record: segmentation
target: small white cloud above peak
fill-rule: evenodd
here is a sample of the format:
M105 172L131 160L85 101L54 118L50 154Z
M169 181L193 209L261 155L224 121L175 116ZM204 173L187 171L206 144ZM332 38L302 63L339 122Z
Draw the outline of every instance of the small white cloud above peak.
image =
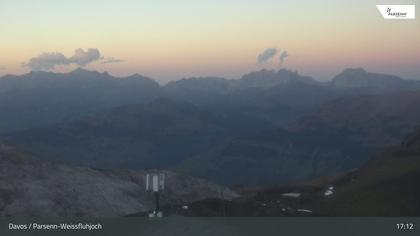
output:
M271 63L273 59L276 55L279 55L279 67L282 67L285 62L286 59L289 55L287 51L278 49L279 48L271 47L273 48L268 48L266 49L258 55L257 60L257 65L263 67L272 67L272 63Z

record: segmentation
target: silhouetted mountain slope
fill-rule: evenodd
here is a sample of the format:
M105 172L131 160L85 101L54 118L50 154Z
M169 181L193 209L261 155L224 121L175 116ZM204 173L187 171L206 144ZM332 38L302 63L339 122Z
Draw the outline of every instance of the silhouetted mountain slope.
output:
M321 132L302 132L296 133L280 129L272 131L266 131L255 135L232 140L211 150L207 153L181 162L177 165L177 170L192 175L210 179L216 182L231 185L238 185L255 186L262 185L266 186L306 180L323 175L327 175L351 169L360 165L366 161L369 156L370 150L359 146L351 141L343 135L331 135Z
M58 74L43 72L35 72L19 77L7 76L0 80L9 90L0 92L0 107L4 115L0 116L0 132L22 130L3 135L36 157L47 159L56 159L84 165L112 168L123 167L136 169L148 167L172 168L225 183L259 185L306 179L334 173L358 166L369 158L369 153L386 144L391 144L413 129L419 119L418 105L418 92L405 90L392 93L381 89L337 88L330 83L321 83L287 70L273 71L264 70L246 75L239 80L228 80L217 78L186 79L169 83L163 88L152 80L136 75L125 78L114 78L105 73L91 72L80 69L67 74ZM372 75L362 70L348 70L342 73L346 80L374 78L373 88L383 75ZM314 112L285 131L286 124L310 113ZM385 76L383 80L406 83L406 81Z
M267 95L273 97L275 93L290 92L282 96L287 97L294 96L290 99L296 100L298 94L291 94L300 87L309 87L318 90L320 86L325 87L325 83L318 82L309 77L300 75L296 72L283 69L278 71L270 70L263 70L247 74L236 80L229 80L221 78L206 77L200 78L189 78L170 82L164 86L167 97L178 99L187 100L192 103L205 104L213 102L229 101L233 102L244 101L244 96L251 95L253 98L259 95L264 96L267 92ZM262 97L259 100L264 100L266 104L272 102ZM293 90L289 92L289 88ZM285 100L283 103L287 103Z
M11 134L9 139L36 157L48 159L56 159L82 165L95 166L110 168L119 167L139 169L146 168L174 168L185 173L209 179L226 184L269 185L307 179L322 175L330 174L356 167L367 159L370 150L356 144L348 138L346 133L338 134L330 134L324 130L293 132L280 129L270 132L275 127L265 121L264 115L248 115L242 111L209 112L192 104L164 99L158 99L146 105L136 105L124 106L105 113L85 118L75 122Z
M268 89L256 88L250 88L242 90L236 90L224 95L214 97L205 104L199 104L200 107L213 113L235 114L239 119L242 117L253 117L260 119L278 126L284 126L290 122L307 114L317 109L320 105L342 95L323 86L306 84L294 83L295 84L279 85Z
M182 160L190 158L232 137L241 135L272 127L263 121L257 120L251 117L242 116L239 120L226 114L216 114L210 113L186 102L177 102L165 99L157 99L147 104L131 105L123 106L107 112L65 124L30 130L12 134L9 137L12 141L39 158L54 159L85 165L89 165L109 168L122 167L142 169L147 167L160 168L168 168Z
M360 168L332 176L327 176L304 182L279 186L253 188L241 187L236 188L243 196L231 200L211 199L200 200L188 204L188 209L183 209L179 206L164 206L165 212L190 216L374 216L378 217L389 216L399 217L420 216L420 190L418 186L420 179L420 129L405 138L400 147L388 148L381 152Z
M121 105L147 102L162 96L172 99L187 101L201 106L206 105L217 109L213 111L222 112L239 107L245 107L251 109L244 112L249 116L261 114L260 109L262 103L266 114L269 109L275 117L264 117L270 122L283 123L306 112L306 107L310 107L309 101L325 101L325 95L317 99L316 94L309 99L299 98L300 89L298 84L318 84L311 79L286 70L281 70L277 72L264 70L246 75L241 80L228 80L221 78L198 78L187 79L171 82L162 88L153 80L136 74L125 78L115 78L106 73L85 70L79 69L66 74L46 72L33 72L20 76L7 75L0 79L0 107L4 114L0 119L0 133L4 133L71 121L87 115ZM296 105L296 103L306 104L304 109ZM255 101L249 99L245 97L254 97ZM312 90L318 90L315 85ZM296 88L290 90L288 86ZM269 91L272 86L273 90Z
M394 145L406 135L410 133L420 122L420 91L406 91L400 92L366 96L341 98L326 104L317 111L312 114L305 117L291 126L293 130L321 130L333 134L340 134L345 133L355 142L357 142L364 146L382 147L388 145Z
M126 104L147 102L154 98L158 97L160 93L160 87L156 82L148 78L137 75L124 78L115 78L110 76L106 73L101 73L79 69L67 74L59 74L47 72L34 72L21 76L6 76L0 79L0 109L3 113L0 117L0 133L26 129L61 122L69 121L99 111Z
M279 105L286 105L292 107L312 107L324 103L325 101L329 101L337 97L342 96L342 94L337 93L329 88L318 84L310 84L299 82L294 83L278 85L265 89L260 89L256 88L237 91L231 95L238 100L256 104L260 106L273 106L270 104Z
M205 104L218 99L222 96L228 94L231 90L230 85L236 82L232 80L228 80L223 78L203 77L198 78L191 78L172 81L165 85L163 88L167 97L192 102L196 104Z
M317 82L308 77L302 76L294 72L286 70L274 71L262 70L245 75L240 80L228 80L220 78L197 78L185 79L168 83L164 88L165 94L168 98L186 101L193 103L203 108L213 112L231 112L233 111L250 116L256 116L278 125L283 125L305 114L316 109L319 105L332 100L338 97L345 96L352 93L347 91L337 92L332 88L323 83Z
M283 126L319 108L322 104L330 102L338 98L345 98L352 99L352 97L401 91L420 90L420 81L404 80L396 76L366 72L362 68L346 69L330 82L318 82L309 77L300 75L296 72L282 69L278 71L263 70L249 73L236 80L228 80L221 78L197 78L185 79L168 83L165 87L165 96L174 99L184 100L214 111L226 111L233 110L259 116L272 123Z
M199 93L219 95L225 94L231 91L242 90L253 88L266 89L278 86L298 83L303 84L314 84L319 85L323 84L312 79L311 77L299 75L298 73L283 69L277 71L264 69L259 71L253 72L243 75L240 79L234 80L230 80L222 78L212 77L191 78L172 81L165 85L166 91L174 95L183 96L190 93Z
M171 82L162 87L151 79L137 74L124 78L116 78L107 74L79 69L66 74L46 72L33 72L20 76L6 75L0 79L0 108L4 111L4 115L0 117L0 133L9 132L69 121L100 111L121 105L147 102L162 96L175 100L187 101L200 106L218 111L237 110L242 107L247 115L263 115L266 120L276 124L283 125L312 111L322 104L337 98L346 96L377 93L388 91L420 89L419 82L403 80L397 77L379 74L368 73L361 69L348 69L338 76L331 82L317 82L309 77L300 75L296 72L285 70L274 71L264 70L250 73L237 80L228 80L221 78L192 78Z
M301 83L304 84L322 84L314 80L308 76L302 76L295 72L289 71L291 70L282 69L278 71L270 70L266 70L264 69L259 71L246 74L239 80L233 86L234 89L257 88L269 88L280 85L285 84Z
M121 216L147 210L154 206L154 200L151 194L145 192L145 171L106 171L82 167L68 166L58 163L27 158L14 148L1 143L0 148L0 216L28 216L61 217L87 216L106 217ZM208 198L221 198L230 199L237 196L233 191L203 180L180 175L165 170L166 189L161 198L162 204L176 204Z
M360 169L338 180L336 193L331 199L327 199L321 202L320 213L327 215L384 216L420 216L420 190L417 185L420 181L420 130L418 130L405 139L400 148L390 148L371 160Z
M335 88L342 89L364 89L384 91L412 90L420 88L420 82L416 81L404 80L397 76L367 72L361 68L348 68L341 73L334 77L330 84Z

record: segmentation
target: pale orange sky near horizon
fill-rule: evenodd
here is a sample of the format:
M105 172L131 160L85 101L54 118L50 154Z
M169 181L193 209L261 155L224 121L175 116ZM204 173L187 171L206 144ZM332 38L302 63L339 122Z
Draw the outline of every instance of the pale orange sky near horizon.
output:
M286 49L289 55L283 67L326 81L346 67L363 67L370 71L394 74L410 79L420 79L420 20L384 20L376 8L375 4L386 4L386 1L308 1L285 1L263 0L258 1L220 0L204 0L200 1L186 0L172 1L168 0L138 1L123 0L119 1L79 0L69 1L59 0L21 1L0 0L0 76L8 73L15 74L27 73L31 69L21 65L45 52L59 52L70 58L76 48L97 48L105 58L116 58L124 61L117 63L101 64L100 60L87 65L86 69L104 71L120 76L136 73L147 75L160 81L164 81L194 76L221 76L229 78L237 78L250 71L261 69L257 64L257 56L267 48ZM53 71L62 72L73 70L77 65L57 66ZM417 1L392 1L392 4L416 4ZM278 67L265 65L269 70Z

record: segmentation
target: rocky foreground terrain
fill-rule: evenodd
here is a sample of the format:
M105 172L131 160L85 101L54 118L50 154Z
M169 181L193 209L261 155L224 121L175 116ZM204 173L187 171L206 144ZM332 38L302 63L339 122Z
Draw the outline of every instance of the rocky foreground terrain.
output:
M145 191L145 171L128 171L124 170L112 171L107 171L83 167L71 166L49 161L43 161L26 157L15 148L0 142L0 216L31 216L54 217L66 217L83 216L106 217L122 216L147 210L153 207L153 196ZM166 188L161 197L163 204L177 204L209 198L218 198L231 199L237 196L234 192L228 189L203 180L181 175L166 171Z

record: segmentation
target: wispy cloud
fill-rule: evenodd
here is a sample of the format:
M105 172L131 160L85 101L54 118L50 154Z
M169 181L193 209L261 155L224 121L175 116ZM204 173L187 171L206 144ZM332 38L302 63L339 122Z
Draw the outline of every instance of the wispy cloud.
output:
M43 53L36 57L31 58L27 63L24 63L24 66L28 67L32 70L50 70L54 69L57 65L66 65L75 64L79 66L85 66L90 63L101 59L101 54L99 50L95 48L90 48L86 50L86 51L80 48L76 49L74 55L70 57L66 57L63 53L57 52L49 52Z
M103 59L101 64L117 63L120 63L125 61L121 59L112 58L114 57L108 57L110 58L105 58Z

